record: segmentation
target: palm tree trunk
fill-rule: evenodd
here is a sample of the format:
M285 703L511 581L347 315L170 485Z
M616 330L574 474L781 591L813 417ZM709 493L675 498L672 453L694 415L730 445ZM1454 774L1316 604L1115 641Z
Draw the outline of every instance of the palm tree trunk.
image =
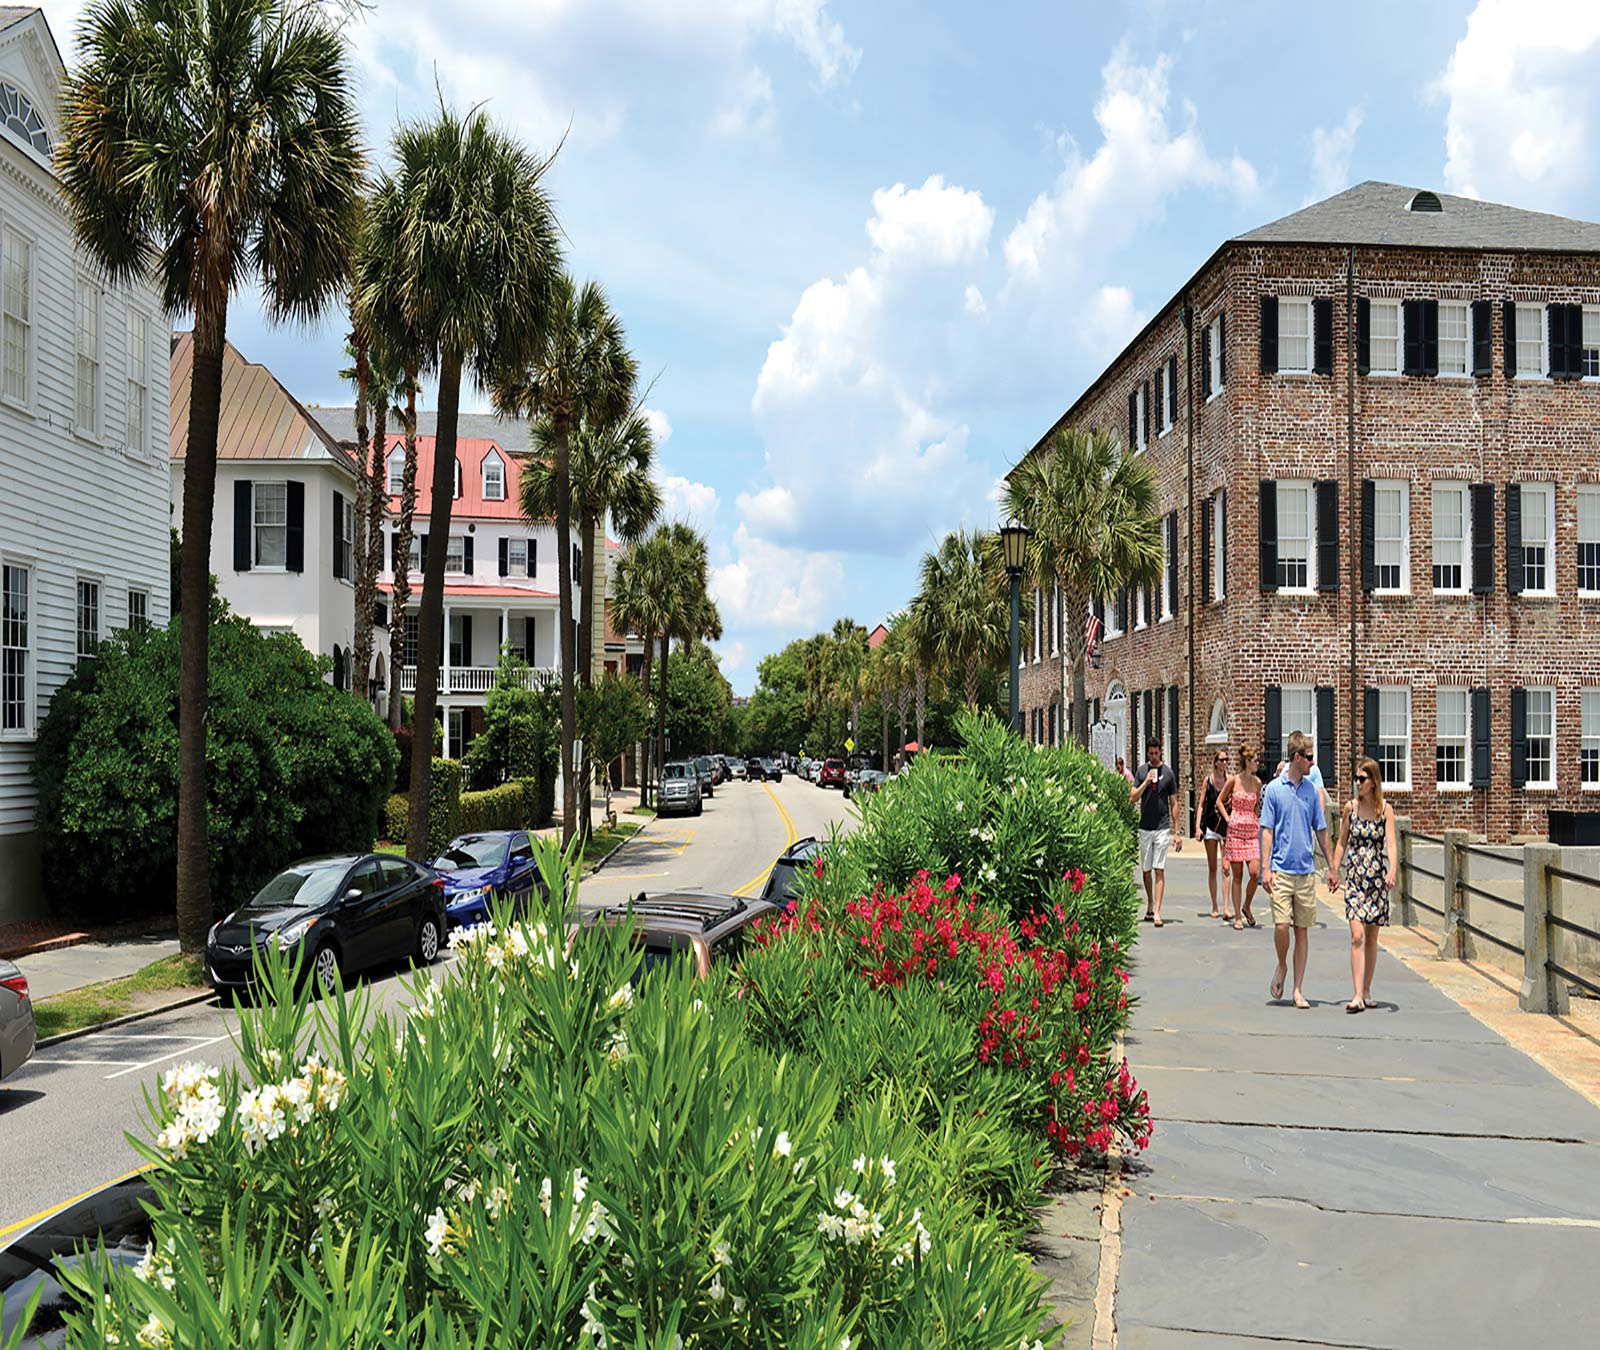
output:
M368 472L369 489L365 563L367 605L365 625L367 648L366 662L370 665L377 590L377 576L382 569L384 540L382 524L386 509L387 409L387 404L379 412Z
M911 695L911 690L909 686L902 686L897 692L898 733L899 745L896 753L902 753L907 740L907 719L908 707Z
M559 596L557 621L560 650L561 761L563 784L562 847L569 845L578 828L578 797L573 759L576 730L576 644L573 610L572 541L569 423L565 416L554 419L554 438L556 453L556 519L559 568Z
M595 521L592 513L585 512L580 515L582 548L578 673L584 687L592 687L593 677L594 617L595 605L594 579L595 575ZM586 838L592 831L592 809L593 761L587 756L581 784L581 825ZM610 766L601 766L608 774Z
M916 671L915 682L915 721L919 751L925 747L925 722L927 687L926 671L919 665Z
M405 454L399 519L394 547L395 566L390 621L390 684L388 718L391 728L397 730L401 727L403 695L401 688L401 674L403 666L406 608L410 597L409 564L416 498L417 454L416 425L416 367L408 367L406 374Z
M977 705L979 674L979 663L975 656L970 655L965 659L964 668L964 685L965 701L969 709L975 709Z
M209 870L206 763L206 733L209 684L210 546L214 510L217 449L227 316L225 298L196 313L188 435L184 469L183 528L180 563L181 591L187 599L180 612L179 788L176 893L176 914L182 951L193 954L203 951L213 915Z
M667 758L666 736L668 660L670 653L670 634L668 634L662 648L659 677L657 718L658 754L658 764L664 768Z
M360 459L353 562L355 569L355 633L353 647L353 692L364 701L368 701L377 572L381 554L382 486L382 448L387 436L387 403L381 401L376 410L370 454L364 442Z
M368 668L370 664L370 619L366 626L367 636L363 641L362 605L367 583L363 572L366 549L367 509L371 485L367 471L367 421L370 369L368 337L364 326L356 321L351 335L355 353L356 395L355 421L356 441L356 495L352 561L354 565L354 634L352 646L352 692L365 701L368 691ZM365 597L370 612L371 595Z
M412 764L408 821L407 856L417 862L427 859L434 720L438 704L438 682L443 640L443 590L453 495L462 361L453 354L441 361L429 530L431 544L424 573L420 608L413 727Z
M653 757L652 752L654 737L648 733L642 742L639 787L641 805L649 805L651 801L650 787L651 783L650 775ZM650 677L655 636L647 627L644 637L644 649L641 667L642 683L647 700L650 692Z
M890 694L886 688L880 691L880 701L882 716L882 754L880 768L886 773L889 769L889 736L890 714Z

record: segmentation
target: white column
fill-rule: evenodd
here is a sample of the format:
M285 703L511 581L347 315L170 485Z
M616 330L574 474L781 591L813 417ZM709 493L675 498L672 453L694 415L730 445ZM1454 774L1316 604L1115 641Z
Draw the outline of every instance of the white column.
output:
M509 628L509 606L502 606L501 615L501 644L502 648L512 640ZM496 657L497 666L500 654L497 650Z
M447 693L450 689L450 674L451 668L450 657L451 609L447 602L443 611L442 656L443 673L442 678L442 689ZM448 722L446 722L446 737L448 742Z

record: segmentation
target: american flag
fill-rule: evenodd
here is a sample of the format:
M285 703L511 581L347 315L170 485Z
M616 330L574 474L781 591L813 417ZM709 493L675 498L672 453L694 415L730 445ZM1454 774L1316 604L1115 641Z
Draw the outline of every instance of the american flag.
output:
M1097 615L1091 612L1086 620L1084 628L1085 650L1087 654L1092 655L1102 627L1101 621Z

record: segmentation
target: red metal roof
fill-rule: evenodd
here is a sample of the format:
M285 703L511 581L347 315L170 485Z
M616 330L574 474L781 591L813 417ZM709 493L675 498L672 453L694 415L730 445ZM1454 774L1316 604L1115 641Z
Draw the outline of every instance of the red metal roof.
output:
M452 506L452 518L520 520L520 461L494 439L461 437L457 442L457 458L461 466L462 492ZM418 435L417 508L420 517L431 514L431 490L436 437ZM498 453L505 466L506 495L504 500L486 500L482 493L482 463L491 452ZM403 433L388 434L387 457L397 446L404 447ZM399 513L398 495L389 497L391 509Z
M447 582L443 593L450 598L511 598L522 599L535 598L559 600L558 593L523 587L516 587ZM392 593L392 583L379 582L379 590L386 594ZM420 586L412 586L411 595L413 602L417 599Z

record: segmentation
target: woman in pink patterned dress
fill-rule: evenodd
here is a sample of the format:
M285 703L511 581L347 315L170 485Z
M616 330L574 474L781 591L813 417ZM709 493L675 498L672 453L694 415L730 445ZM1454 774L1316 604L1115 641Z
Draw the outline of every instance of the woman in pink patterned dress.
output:
M1227 824L1224 861L1232 874L1234 929L1258 926L1250 908L1258 886L1260 859L1260 833L1258 807L1262 784L1255 771L1256 757L1252 747L1246 744L1240 747L1238 758L1239 771L1227 780L1218 799L1218 810ZM1244 876L1247 871L1249 878L1248 890L1244 891Z

